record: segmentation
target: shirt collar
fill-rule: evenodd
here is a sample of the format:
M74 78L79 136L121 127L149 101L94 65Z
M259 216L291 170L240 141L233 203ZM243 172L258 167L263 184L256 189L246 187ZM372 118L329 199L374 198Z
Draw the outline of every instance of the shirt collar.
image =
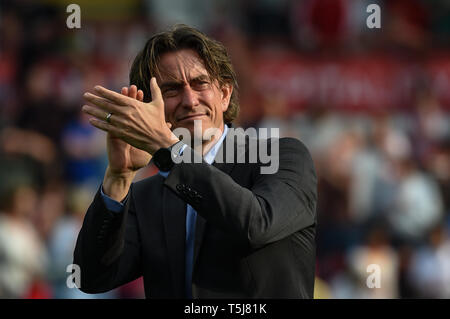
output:
M207 164L212 164L216 156L218 151L220 148L222 144L224 139L228 132L228 127L225 123L224 125L224 129L223 133L220 138L207 153L204 157L205 162L209 163Z

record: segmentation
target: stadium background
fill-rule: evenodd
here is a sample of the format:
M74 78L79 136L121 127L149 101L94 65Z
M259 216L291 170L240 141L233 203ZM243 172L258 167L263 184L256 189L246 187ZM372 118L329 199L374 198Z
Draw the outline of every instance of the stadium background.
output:
M66 268L72 261L73 246L85 212L101 181L106 165L104 134L91 127L81 112L82 94L97 84L116 90L128 84L128 70L135 55L154 31L179 22L192 25L223 42L229 50L239 77L241 114L237 122L244 127L279 127L282 135L300 138L312 152L319 178L316 298L450 298L450 139L450 5L449 1L401 0L378 1L374 0L232 0L96 1L78 0L81 10L81 29L68 29L66 8L72 1L2 1L0 8L0 298L143 298L142 280L138 280L105 294L87 295L66 286ZM381 29L368 29L366 8L371 2L381 6ZM369 264L380 265L382 287L370 289L366 284ZM149 167L138 174L138 180L156 173L155 167Z

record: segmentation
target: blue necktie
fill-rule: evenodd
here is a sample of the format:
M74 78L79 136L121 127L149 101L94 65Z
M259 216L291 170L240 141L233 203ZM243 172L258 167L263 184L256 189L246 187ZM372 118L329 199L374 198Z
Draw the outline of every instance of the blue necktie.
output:
M197 214L195 210L189 205L187 205L186 226L186 241L185 246L186 244L185 257L185 286L186 298L192 299L192 276L193 264L194 250L195 228L196 218Z

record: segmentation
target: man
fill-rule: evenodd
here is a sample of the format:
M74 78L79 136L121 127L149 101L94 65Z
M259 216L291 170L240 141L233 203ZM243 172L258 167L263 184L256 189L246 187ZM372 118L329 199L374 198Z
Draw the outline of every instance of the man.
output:
M195 29L180 24L171 30L154 35L135 59L130 72L131 87L122 89L122 95L98 86L93 94L85 93L88 104L82 110L92 116L91 124L107 132L109 164L102 184L88 210L75 247L74 261L81 269L81 290L88 293L104 292L143 276L146 296L153 298L312 298L314 289L316 206L316 176L311 158L305 146L296 139L286 138L260 145L279 151L279 168L271 174L261 174L262 161L248 161L254 151L249 145L249 138L228 141L232 137L230 124L238 113L236 77L224 47ZM214 128L220 133L204 139L199 147L190 148L188 139L181 140L173 133L177 129L185 129L195 137L195 122L201 124L202 133ZM137 170L148 164L151 158L161 171L154 176L132 184ZM183 155L183 159L197 159L201 153L204 159L176 161L177 156ZM225 162L216 159L220 153Z

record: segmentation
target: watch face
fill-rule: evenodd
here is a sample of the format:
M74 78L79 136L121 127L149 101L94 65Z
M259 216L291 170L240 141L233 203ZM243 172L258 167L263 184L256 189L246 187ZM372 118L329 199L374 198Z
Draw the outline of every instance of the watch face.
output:
M173 167L174 163L172 160L171 156L171 152L169 149L165 148L161 148L154 154L155 164L158 168L160 170L165 172L170 170Z

